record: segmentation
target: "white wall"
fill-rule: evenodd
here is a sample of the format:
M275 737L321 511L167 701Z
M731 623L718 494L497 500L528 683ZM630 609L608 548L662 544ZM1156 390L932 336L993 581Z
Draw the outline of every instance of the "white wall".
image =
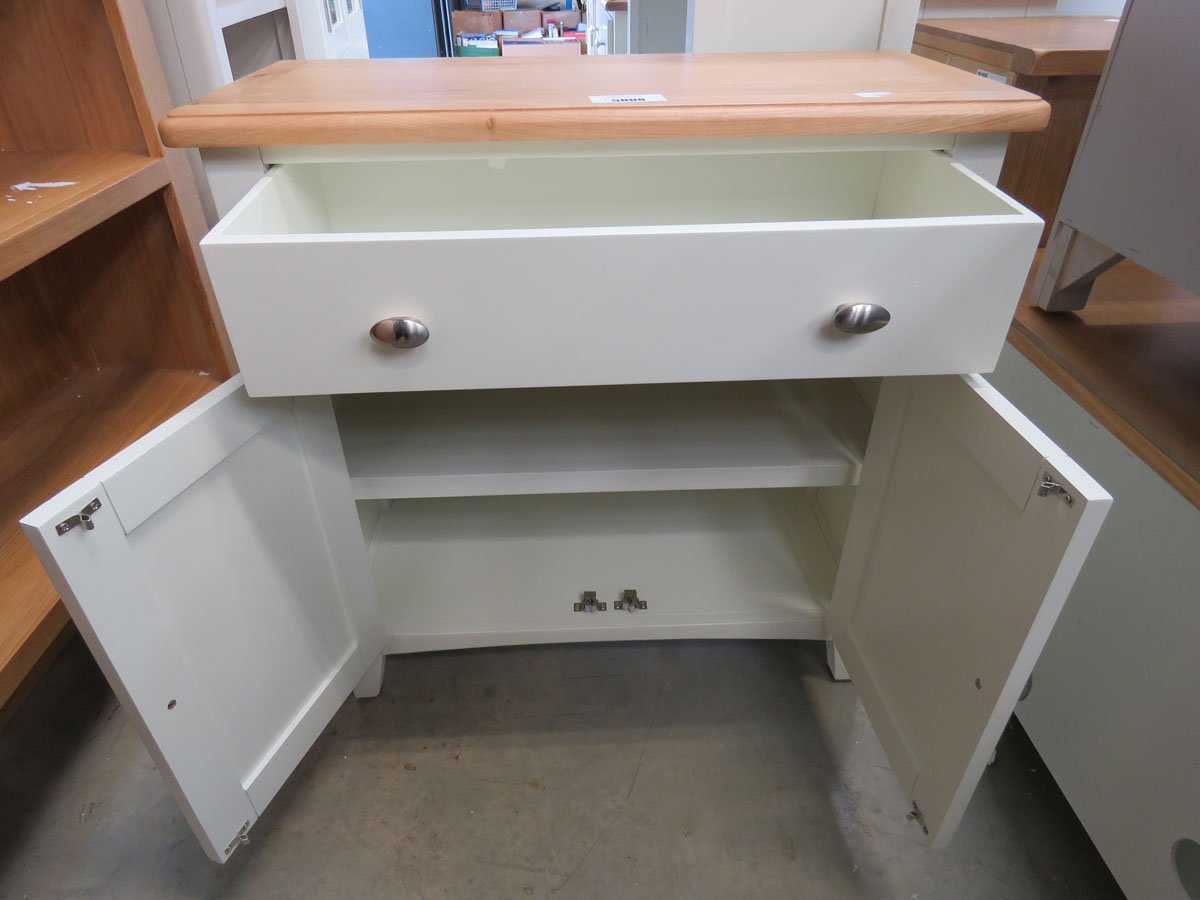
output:
M693 52L841 49L875 49L885 0L845 0L841 2L772 0L693 0ZM652 4L658 0L640 0Z
M912 27L917 17L1063 15L1121 15L1124 0L835 0L692 0L692 52L811 50L908 49L911 45ZM653 27L661 33L674 33L670 20L679 18L679 0L633 0L634 5L646 7L640 15L655 23Z

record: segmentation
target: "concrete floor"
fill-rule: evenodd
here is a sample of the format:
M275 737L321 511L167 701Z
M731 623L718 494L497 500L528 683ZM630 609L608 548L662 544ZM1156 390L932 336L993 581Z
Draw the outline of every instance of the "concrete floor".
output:
M829 681L818 643L694 641L507 648L389 658L381 697L346 703L227 866L206 860L143 746L77 638L0 738L0 897L492 898L898 898L902 900L989 898L1119 898L1121 894L1023 734L1010 728L950 848L928 850L850 686Z

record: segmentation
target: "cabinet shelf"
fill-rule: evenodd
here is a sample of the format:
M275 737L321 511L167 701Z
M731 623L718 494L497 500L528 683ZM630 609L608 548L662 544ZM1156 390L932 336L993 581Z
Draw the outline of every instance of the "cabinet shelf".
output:
M356 500L615 491L767 488L856 484L871 420L869 410L849 380L825 381L652 385L614 387L354 395L334 400Z
M18 518L217 385L216 380L193 371L105 368L70 377L6 429L0 431L0 471L5 474L0 486L0 706L10 697L69 620L56 591L20 529Z
M127 151L97 150L84 152L0 151L0 279L5 278L169 183L170 177L165 160ZM39 185L62 183L54 188Z
M388 653L541 642L720 637L820 639L836 567L804 490L756 491L730 490L410 500L394 503L374 527L373 572L383 606ZM583 590L595 590L608 607L605 613L577 613L571 608ZM636 589L649 608L634 613L613 608L623 589Z

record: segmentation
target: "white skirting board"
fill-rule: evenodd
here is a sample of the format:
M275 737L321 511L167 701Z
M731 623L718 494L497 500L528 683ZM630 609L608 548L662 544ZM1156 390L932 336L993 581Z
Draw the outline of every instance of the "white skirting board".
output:
M384 610L387 653L524 643L674 638L756 638L821 639L824 635L824 613L835 575L834 561L803 490L728 491L516 496L397 501L381 514L372 541L373 570ZM624 589L635 589L648 608L633 613L614 608ZM572 610L584 591L593 591L608 610L589 614Z

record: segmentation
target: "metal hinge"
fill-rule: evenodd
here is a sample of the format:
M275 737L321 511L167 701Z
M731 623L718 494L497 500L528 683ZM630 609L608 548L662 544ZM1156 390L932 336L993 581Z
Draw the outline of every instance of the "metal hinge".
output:
M622 591L622 597L614 603L614 608L618 610L625 610L630 612L647 609L648 603L639 599L636 589L626 589Z
M90 515L101 508L101 501L97 497L84 507L80 512L59 523L55 526L57 534L61 536L77 526L81 526L86 530L93 530L95 526Z
M573 610L577 612L602 612L607 610L607 603L598 601L596 591L584 591L581 596L581 602L577 602L573 604Z
M225 850L226 855L231 854L238 846L249 843L248 832L251 823L247 820L239 829L233 840L231 840Z
M1074 505L1074 498L1066 488L1060 483L1054 480L1053 476L1050 472L1046 472L1043 477L1037 491L1038 497L1045 497L1051 495L1060 495L1069 507Z
M928 835L929 831L922 813L915 800L912 805L912 811L906 815L906 819L913 821L917 821L925 834Z

